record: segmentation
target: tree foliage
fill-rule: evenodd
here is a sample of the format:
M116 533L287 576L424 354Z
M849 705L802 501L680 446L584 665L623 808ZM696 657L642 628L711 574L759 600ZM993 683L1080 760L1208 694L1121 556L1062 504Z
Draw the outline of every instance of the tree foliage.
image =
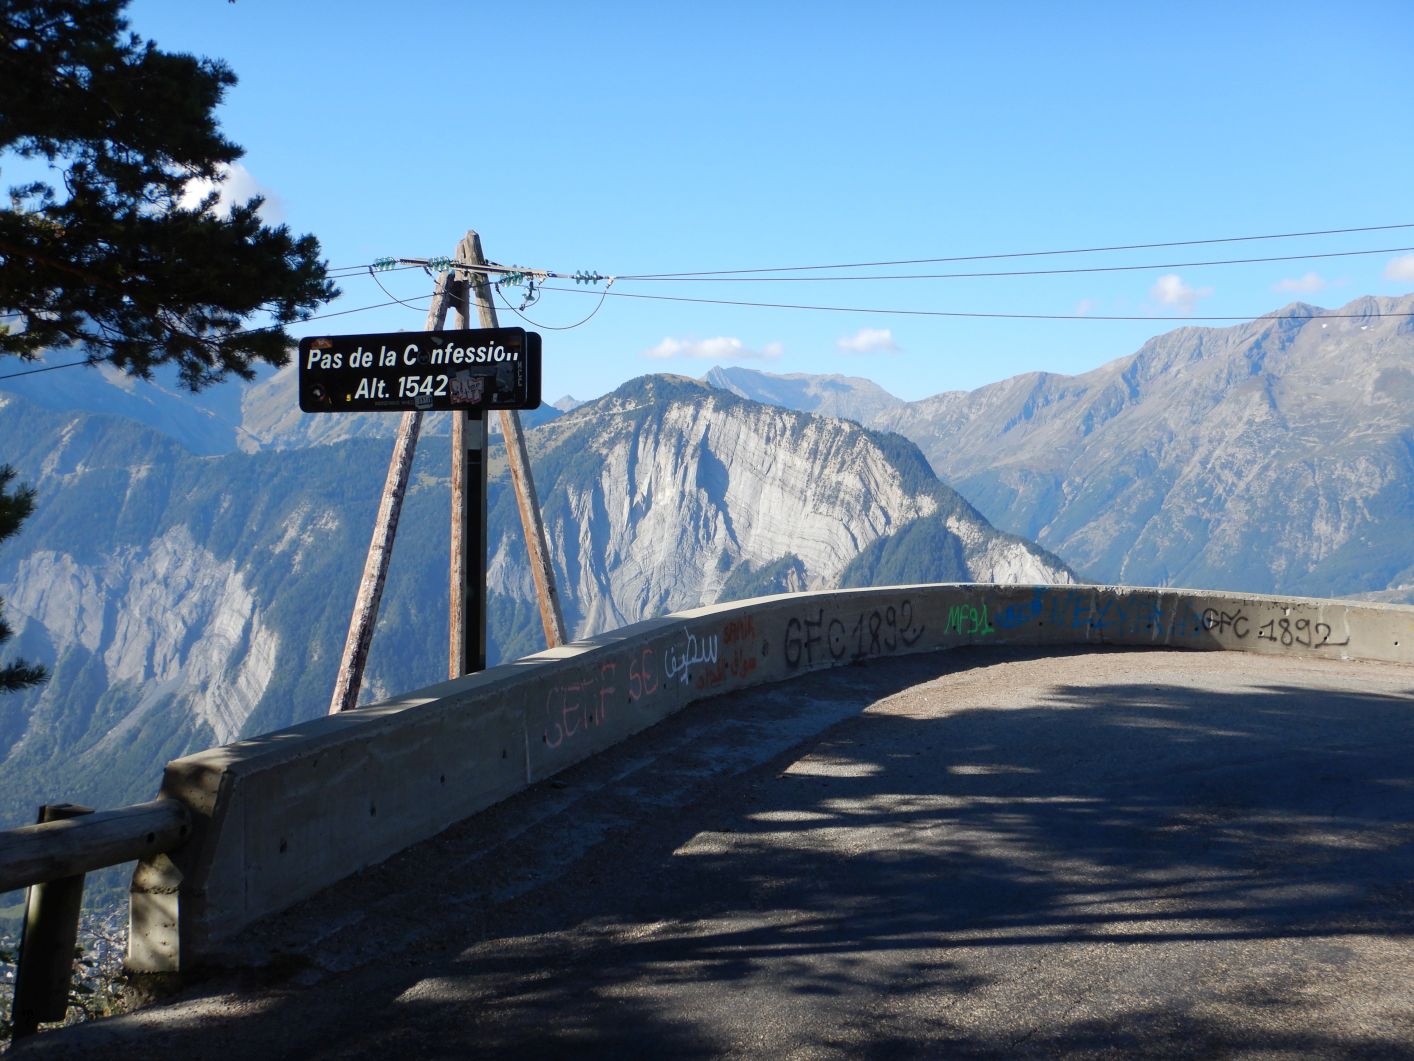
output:
M48 347L69 346L145 378L157 364L175 364L184 383L195 390L233 373L249 379L253 362L285 363L290 339L283 329L338 293L327 277L316 239L262 223L258 196L221 213L214 191L198 204L182 203L193 180L218 181L242 151L223 136L213 112L236 77L222 62L163 51L129 31L121 13L128 0L0 0L0 152L45 163L62 178L62 189L38 180L12 189L0 215L0 352L32 358ZM274 326L250 331L248 325L265 314Z
M9 486L15 475L13 469L6 464L0 467L0 543L16 533L33 508L34 491L26 485L10 491ZM47 672L42 666L32 665L20 660L0 668L0 692L9 692L37 684L45 680ZM0 645L10 639L12 631L0 613Z

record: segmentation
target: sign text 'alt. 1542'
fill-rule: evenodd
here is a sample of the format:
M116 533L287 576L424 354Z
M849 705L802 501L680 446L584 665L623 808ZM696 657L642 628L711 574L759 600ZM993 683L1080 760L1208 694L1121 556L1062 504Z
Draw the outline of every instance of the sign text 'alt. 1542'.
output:
M335 412L533 409L541 404L541 336L518 327L490 329L458 329L419 333L409 332L304 338L298 346L299 406L305 412Z

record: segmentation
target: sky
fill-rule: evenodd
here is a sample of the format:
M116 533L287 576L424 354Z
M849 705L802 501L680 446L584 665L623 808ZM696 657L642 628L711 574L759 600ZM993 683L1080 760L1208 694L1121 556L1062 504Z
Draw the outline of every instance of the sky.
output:
M1031 370L1077 374L1134 351L1150 336L1211 316L1253 317L1298 300L1335 308L1356 297L1414 291L1414 228L1101 253L814 271L815 280L629 280L636 275L951 258L1412 224L1414 23L1405 0L1267 4L716 2L371 3L360 0L134 0L127 12L133 30L164 48L224 59L241 79L218 111L225 132L246 150L230 190L266 194L270 218L317 237L332 268L367 266L377 258L450 256L467 228L478 231L490 260L569 274L584 271L619 277L610 288L553 280L525 313L545 338L544 397L594 398L647 371L701 375L714 364L868 377L904 399L979 386ZM296 325L295 336L422 330L432 280L420 269L378 276L399 304ZM332 313L391 301L366 271L348 271ZM1136 266L1157 268L1020 277L898 279L903 274ZM1219 266L1191 262L1378 250L1375 254ZM766 308L638 298L648 296L837 307L843 311ZM1022 321L888 311L1037 314L1077 319ZM1100 316L1166 317L1170 320L1105 321ZM502 326L525 323L502 304ZM518 308L525 289L505 292Z

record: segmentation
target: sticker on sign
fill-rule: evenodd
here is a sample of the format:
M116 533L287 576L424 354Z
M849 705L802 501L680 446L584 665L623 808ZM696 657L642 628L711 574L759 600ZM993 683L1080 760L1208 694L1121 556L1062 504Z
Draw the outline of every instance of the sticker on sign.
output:
M341 336L307 337L298 343L299 408L310 413L336 412L534 409L541 405L541 336L520 328L460 329L418 333L407 332Z

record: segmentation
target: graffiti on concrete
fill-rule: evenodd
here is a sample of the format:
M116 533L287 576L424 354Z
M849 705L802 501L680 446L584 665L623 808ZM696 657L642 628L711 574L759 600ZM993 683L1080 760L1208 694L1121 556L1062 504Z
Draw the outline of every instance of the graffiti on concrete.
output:
M1348 635L1341 641L1332 640L1333 630L1329 624L1304 617L1292 618L1285 614L1267 619L1259 625L1240 607L1234 611L1209 607L1202 612L1201 619L1204 629L1230 635L1242 641L1255 633L1256 640L1273 642L1286 647L1300 646L1310 648L1347 646L1351 641Z
M618 663L604 662L576 680L552 686L547 695L545 706L545 725L541 740L551 748L557 748L566 740L586 732L592 727L603 725L608 718L608 707L617 690L615 682Z
M1351 644L1349 635L1339 641L1330 640L1333 632L1329 624L1322 622L1311 623L1310 619L1281 617L1271 619L1259 626L1257 636L1259 640L1268 640L1279 643L1285 647L1300 645L1304 647L1345 646Z
M694 678L694 686L700 690L719 687L731 679L745 679L757 670L758 662L755 653L739 644L732 648L711 666L699 671Z
M730 645L748 640L756 635L754 616L749 615L731 620L724 625L722 633L722 644Z
M633 703L657 693L660 687L654 664L654 650L648 645L639 650L634 650L628 665L628 686L627 693L629 702Z
M679 645L671 645L664 654L664 674L667 681L671 682L676 679L685 685L690 683L692 666L701 663L717 663L719 654L719 637L715 635L700 638L684 627L685 640Z
M1196 609L1184 600L1167 608L1083 589L1037 587L1026 604L1007 604L992 618L997 629L1014 630L1029 626L1089 631L1102 636L1150 637L1169 642L1215 634L1224 639L1267 641L1286 647L1322 648L1347 646L1351 639L1335 640L1331 625L1304 617L1292 618L1286 606L1236 605Z
M830 661L857 660L885 654L916 645L924 632L925 626L915 618L913 601L905 599L897 607L891 606L861 612L851 618L831 617L826 620L823 607L804 617L791 616L787 621L783 642L785 662L792 669Z
M989 621L988 606L985 602L980 605L970 604L953 605L949 607L944 633L955 633L962 636L986 636L996 633L996 627Z
M1135 593L1121 595L1087 588L1042 586L1016 597L1016 591L1002 591L1009 603L978 598L946 605L943 634L968 639L1053 630L1084 634L1085 640L1179 644L1189 639L1313 650L1349 646L1351 637L1338 638L1330 623L1293 612L1293 606L1249 601L1197 607L1203 598ZM639 644L549 690L544 707L543 743L552 748L605 724L613 705L632 705L676 687L716 692L758 679L761 663L772 647L752 614L734 616L713 629L685 627L667 643ZM913 597L905 597L895 603L852 612L829 613L821 604L786 619L779 644L788 670L848 662L907 651L918 645L926 631Z

